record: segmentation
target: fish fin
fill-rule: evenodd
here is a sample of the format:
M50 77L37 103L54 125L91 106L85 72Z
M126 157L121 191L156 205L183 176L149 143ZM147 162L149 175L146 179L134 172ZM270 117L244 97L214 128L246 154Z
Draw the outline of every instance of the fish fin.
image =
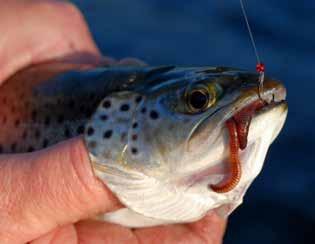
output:
M158 219L147 217L144 216L135 212L130 209L126 208L123 208L116 211L104 214L102 219L105 221L117 224L120 224L127 227L132 228L139 228L155 226L160 225L164 225L174 223L174 222Z
M132 211L141 216L154 219L155 222L151 222L152 225L158 221L162 221L158 223L170 223L174 222L179 223L183 223L195 221L203 217L214 203L209 199L211 201L200 201L198 197L198 192L192 192L188 194L185 194L182 189L175 186L148 176L140 172L117 168L119 167L109 167L101 169L95 168L95 174L104 181L111 191L115 193L115 194L122 203ZM115 223L118 223L122 225L129 225L128 219L122 217L115 219ZM146 219L143 224L149 224ZM92 157L93 165L96 160Z

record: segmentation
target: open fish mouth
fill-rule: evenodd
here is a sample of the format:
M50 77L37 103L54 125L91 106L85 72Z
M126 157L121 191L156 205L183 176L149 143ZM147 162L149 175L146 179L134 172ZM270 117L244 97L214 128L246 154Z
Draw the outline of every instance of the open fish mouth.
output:
M234 132L236 137L238 146L242 150L246 149L248 140L248 135L250 127L251 122L253 118L259 116L260 114L267 113L274 108L278 107L283 107L284 110L287 110L286 95L286 91L285 87L281 84L277 82L273 81L267 81L262 92L263 93L259 93L258 88L253 88L246 91L236 103L235 107L237 108L235 112L225 121L226 127L236 127L229 132L231 138ZM251 94L254 92L254 95Z
M203 182L208 182L213 175L223 173L224 177L219 181L207 183L209 189L217 193L228 193L238 186L243 176L243 167L248 167L248 159L256 161L255 154L262 167L262 165L265 155L258 155L261 149L257 142L266 136L265 144L263 146L266 150L279 133L284 123L287 113L286 90L282 84L274 81L267 81L262 93L258 95L258 87L246 89L238 99L230 105L223 109L220 113L225 114L221 121L223 125L217 140L220 143L215 143L218 147L227 148L222 155L220 160L215 164L189 176L188 184L191 186ZM208 118L201 123L204 125L209 122L207 120L212 118ZM226 134L227 139L222 141L223 134ZM256 176L259 172L252 174ZM217 149L216 152L221 151Z

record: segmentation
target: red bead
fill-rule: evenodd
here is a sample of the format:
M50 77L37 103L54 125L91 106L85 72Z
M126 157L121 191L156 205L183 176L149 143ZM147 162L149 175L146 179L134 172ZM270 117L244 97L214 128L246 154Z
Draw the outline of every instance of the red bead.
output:
M258 63L256 66L256 67L257 72L261 73L259 72L264 72L265 70L265 65L262 63Z

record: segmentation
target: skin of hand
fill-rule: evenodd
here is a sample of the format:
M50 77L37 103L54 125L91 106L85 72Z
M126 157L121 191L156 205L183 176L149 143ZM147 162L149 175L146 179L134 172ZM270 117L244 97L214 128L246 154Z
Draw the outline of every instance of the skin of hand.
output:
M121 226L89 219L100 213L111 211L121 207L120 203L104 184L94 176L85 146L81 138L75 138L38 152L23 154L0 155L0 243L30 243L34 244L57 243L75 244L80 243L132 243L205 243L214 244L221 243L227 222L212 212L198 222L187 224L181 224L139 229L129 229ZM83 17L76 7L67 2L61 1L17 0L0 0L0 32L0 83L11 75L29 65L56 60L83 65L95 66L104 63L128 64L136 62L130 58L117 62L111 59L102 57L100 53L92 39Z

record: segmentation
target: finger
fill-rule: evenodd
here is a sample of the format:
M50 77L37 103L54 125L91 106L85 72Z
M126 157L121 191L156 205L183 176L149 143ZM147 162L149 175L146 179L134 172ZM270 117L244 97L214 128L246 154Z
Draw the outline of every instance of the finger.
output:
M94 221L91 220L87 221L83 221L76 224L77 233L78 237L78 243L95 243L110 244L123 243L134 244L138 244L137 238L130 229L117 225L104 222Z
M120 206L118 201L103 183L94 176L85 146L82 139L76 138L59 144L51 148L33 153L12 155L0 155L0 243L5 243L6 239L10 243L19 242L25 242L52 230L57 226L75 222L81 219L90 217L98 213L110 211L119 208Z

